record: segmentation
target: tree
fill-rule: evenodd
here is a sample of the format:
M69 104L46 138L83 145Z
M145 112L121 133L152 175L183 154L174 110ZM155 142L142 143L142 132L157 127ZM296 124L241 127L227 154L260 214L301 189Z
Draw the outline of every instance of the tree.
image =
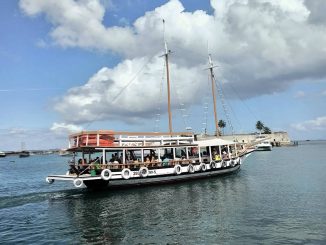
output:
M220 127L223 131L223 135L224 133L224 129L226 126L226 122L223 120L219 120L218 123L219 129Z
M261 121L257 121L256 125L256 129L260 131L261 134L262 129L263 131L264 125Z
M272 133L269 127L264 127L263 129L263 133L266 134L271 134Z

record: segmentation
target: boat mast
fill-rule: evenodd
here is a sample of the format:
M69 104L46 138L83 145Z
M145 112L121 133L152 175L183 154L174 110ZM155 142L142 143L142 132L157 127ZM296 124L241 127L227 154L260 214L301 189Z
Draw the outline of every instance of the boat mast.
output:
M171 106L170 85L169 70L168 55L170 54L170 50L168 50L167 43L164 36L165 53L164 54L166 66L167 85L168 99L168 108L169 126L169 133L171 134L173 130L172 129L172 121ZM165 28L165 22L163 18L163 28ZM164 30L163 33L164 35Z
M209 67L211 79L212 91L213 99L214 111L215 127L216 136L218 136L219 129L218 128L218 120L217 116L216 101L215 88L215 84L213 68L217 66L213 66L213 62L212 61L210 53L209 56Z

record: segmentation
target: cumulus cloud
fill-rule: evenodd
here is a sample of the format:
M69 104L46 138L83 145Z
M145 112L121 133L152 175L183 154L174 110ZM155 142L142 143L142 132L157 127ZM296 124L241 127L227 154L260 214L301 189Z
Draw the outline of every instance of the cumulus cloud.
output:
M136 114L143 116L151 113L157 103L158 91L153 89L160 79L152 75L136 79L114 103L111 98L121 91L147 57L155 56L162 48L162 18L166 19L166 36L170 47L173 51L171 70L181 79L174 79L173 83L187 94L186 102L198 102L198 93L202 88L204 74L202 70L205 62L208 42L210 50L220 67L218 78L236 88L243 99L285 90L291 83L304 79L317 79L326 77L326 49L324 44L326 40L325 18L322 10L324 5L324 0L308 1L296 0L210 0L214 11L211 15L201 10L186 12L180 0L171 0L165 4L144 14L129 25L122 27L104 25L103 20L106 10L99 0L86 0L80 1L68 0L64 1L20 0L20 7L27 16L44 15L53 26L50 35L56 44L65 47L76 47L104 52L108 51L120 54L124 60L114 68L102 68L83 86L70 89L57 103L54 108L62 114L64 119L75 123L112 118L127 120L125 115L129 115L128 120L137 118ZM159 63L164 61L156 59L144 69L144 74L159 70Z
M162 95L165 91L164 87L166 82L162 80L162 75L164 67L162 65L162 58L156 57L151 58L138 58L131 60L126 60L114 68L103 68L91 77L87 83L83 86L70 89L67 94L56 103L55 110L61 113L66 121L77 123L108 119L127 120L132 123L137 121L142 118L150 118L155 114L156 108L165 107L166 101ZM179 93L174 96L185 104L189 104L196 100L196 97L188 96L196 92L200 94L204 88L199 81L205 80L205 76L201 78L201 74L206 74L196 68L185 69L172 63L170 65L172 71L171 78L177 83L174 87ZM176 108L178 101L173 99L171 104ZM194 74L200 74L196 76L191 76Z
M77 132L82 130L82 127L78 126L73 124L59 123L54 122L51 128L49 129L54 133L60 135L68 135L66 134Z
M306 121L299 123L291 125L294 129L301 131L318 130L326 130L326 116L322 116L315 119Z

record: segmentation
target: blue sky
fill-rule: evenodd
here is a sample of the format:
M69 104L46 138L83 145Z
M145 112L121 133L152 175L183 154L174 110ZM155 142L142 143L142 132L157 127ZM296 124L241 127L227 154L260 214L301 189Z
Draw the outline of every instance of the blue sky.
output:
M256 120L260 120L273 131L287 131L293 140L316 139L326 139L326 68L326 48L326 18L320 13L323 9L322 1L307 2L299 0L283 1L260 0L255 3L237 0L187 1L149 1L141 0L133 1L101 0L74 1L2 0L0 11L0 99L2 106L0 129L1 141L0 150L18 150L24 141L27 149L45 149L66 146L66 137L69 132L80 129L106 129L140 131L167 130L166 97L162 76L163 60L158 56L164 52L162 18L166 20L165 32L168 45L173 51L171 57L171 78L173 94L173 131L184 131L186 126L191 126L196 133L200 133L203 127L205 102L208 102L207 131L214 132L212 109L207 73L207 44L215 64L220 65L216 70L216 76L222 83L232 123L236 132L254 132ZM226 119L219 102L219 118ZM160 121L155 122L157 112L161 114Z

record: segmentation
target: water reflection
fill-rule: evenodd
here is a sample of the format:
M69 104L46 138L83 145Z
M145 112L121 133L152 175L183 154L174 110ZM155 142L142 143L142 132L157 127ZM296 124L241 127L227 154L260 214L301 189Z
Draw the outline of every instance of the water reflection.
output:
M108 243L122 242L129 243L136 241L140 243L156 243L158 236L164 238L164 243L171 243L180 242L179 237L174 235L186 236L191 240L200 242L214 240L218 237L228 240L234 222L228 223L228 216L237 211L237 207L242 194L246 189L244 183L239 184L240 179L235 175L220 178L163 186L147 187L128 190L93 192L86 191L81 193L71 194L58 202L54 201L49 202L49 208L50 218L59 222L66 221L66 227L74 236L78 236L80 240L87 242L95 242L100 241ZM203 231L208 234L203 237Z

